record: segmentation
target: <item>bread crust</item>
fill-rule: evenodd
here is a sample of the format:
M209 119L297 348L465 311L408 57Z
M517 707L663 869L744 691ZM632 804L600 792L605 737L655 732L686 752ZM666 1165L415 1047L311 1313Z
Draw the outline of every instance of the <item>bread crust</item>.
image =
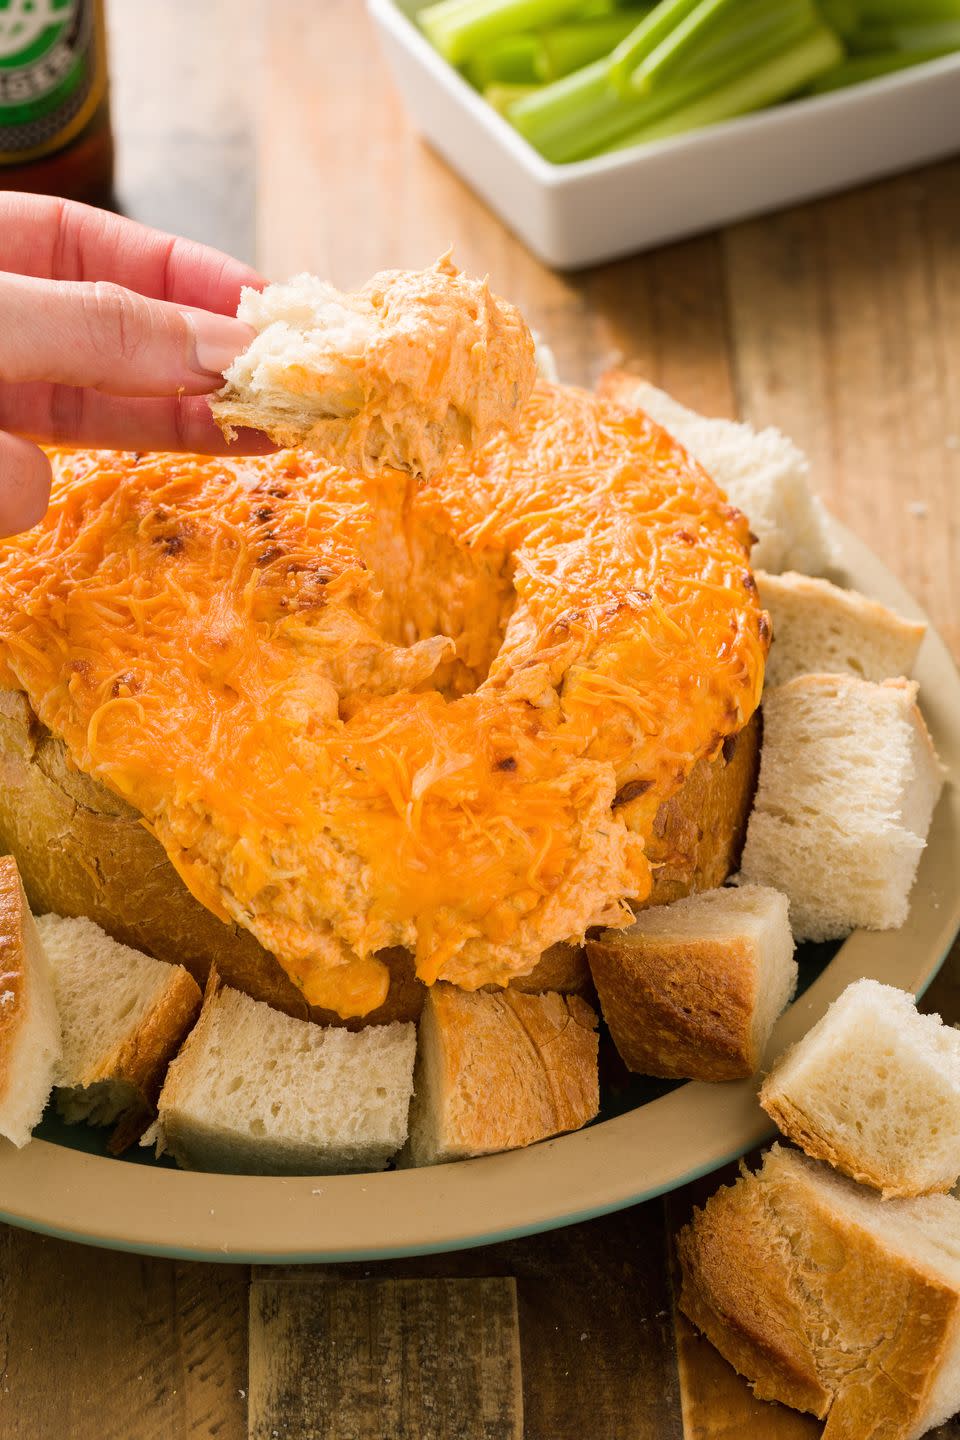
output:
M949 1193L953 1187L949 1177L940 1183L911 1181L899 1170L866 1164L863 1156L855 1155L815 1122L809 1114L790 1100L788 1096L772 1089L769 1076L760 1090L760 1104L784 1135L812 1158L821 1160L858 1183L882 1192L883 1198L914 1198L926 1194Z
M25 931L27 908L16 862L11 856L1 856L0 861L0 992L4 996L0 1008L0 1098L7 1096L15 1082L13 1072L14 1038L24 1023L27 977L26 935Z
M52 1086L55 1066L60 1053L60 1028L48 963L26 898L15 858L0 855L0 1131L20 1146L28 1140L31 1126L38 1122Z
M761 738L761 721L759 710L741 731L727 739L716 758L699 762L678 792L659 809L646 850L653 865L653 888L647 901L637 909L667 903L695 892L717 888L737 869L744 841L746 826L758 779Z
M24 693L0 689L0 848L17 855L28 897L36 912L89 917L119 941L169 963L184 965L202 986L213 963L225 984L299 1018L326 1024L345 1024L334 1011L311 1007L271 954L240 926L222 922L189 894L159 843L142 824L138 812L69 762L64 745L37 722ZM651 903L665 903L681 895L721 884L737 863L755 783L759 749L759 723L755 716L712 762L701 761L677 795L660 808L651 852L655 865ZM391 981L386 1003L366 1016L346 1022L351 1027L419 1019L426 989L416 978L411 954L397 947L378 955L390 970ZM517 991L590 994L591 983L583 949L575 944L550 946L532 973L513 982Z
M678 942L648 935L639 947L608 931L602 939L587 941L587 953L606 1021L619 1054L631 1072L661 1077L719 1082L752 1076L761 1058L754 1053L753 1020L758 997L756 968L750 947L741 939L702 939L683 943L682 962L678 963Z
M430 1159L446 1160L522 1147L564 1132L580 1128L599 1112L597 1016L579 996L517 994L509 989L496 994L466 992L441 982L428 995L419 1046L433 1049L432 1090L425 1102L424 1118L436 1135L440 1153ZM413 1130L418 1109L415 1101L411 1128L412 1152L418 1151Z

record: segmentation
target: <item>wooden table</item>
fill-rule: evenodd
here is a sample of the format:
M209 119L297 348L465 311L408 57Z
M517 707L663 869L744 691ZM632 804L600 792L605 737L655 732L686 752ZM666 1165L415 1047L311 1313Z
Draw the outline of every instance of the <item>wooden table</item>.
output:
M413 135L374 50L360 0L214 0L125 7L117 0L111 12L122 205L135 216L236 251L278 278L308 267L348 287L384 265L424 265L453 242L459 262L517 301L554 347L564 378L587 383L620 355L688 403L709 413L780 425L811 454L816 486L836 515L859 532L925 605L956 654L960 654L960 165L955 161L594 270L561 277L542 268ZM669 1237L717 1177L689 1191L565 1231L455 1255L377 1265L262 1272L115 1255L0 1228L0 1434L7 1440L181 1440L184 1436L301 1440L721 1440L812 1440L821 1428L808 1418L759 1402L675 1311ZM926 1003L960 1022L960 951L955 951ZM936 1433L960 1438L958 1421Z

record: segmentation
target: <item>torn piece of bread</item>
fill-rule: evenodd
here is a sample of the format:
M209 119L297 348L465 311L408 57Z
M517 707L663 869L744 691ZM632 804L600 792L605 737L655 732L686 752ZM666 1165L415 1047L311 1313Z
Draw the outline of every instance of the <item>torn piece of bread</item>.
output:
M94 922L84 918L64 918L51 914L38 918L37 927L52 969L55 994L63 1030L63 1052L56 1074L58 1109L67 1121L116 1126L109 1148L116 1153L135 1141L152 1118L168 1064L200 1010L200 988L184 967L161 962L110 939Z
M604 1016L618 1051L630 1070L647 1075L717 1081L749 1077L759 1068L773 1025L795 991L797 972L786 897L774 890L754 885L709 891L640 913L635 924L626 930L608 930L587 943L587 953Z
M767 1155L761 1170L719 1190L680 1234L678 1245L682 1274L680 1308L752 1386L757 1396L827 1418L822 1440L915 1440L960 1409L960 1202L946 1195L887 1201L799 1153L776 1146Z
M824 1160L856 1180L882 1191L885 1196L912 1196L951 1190L960 1176L960 1032L943 1024L939 1016L919 1014L909 993L864 978L848 987L817 1024L777 1061L761 1088L760 1103L781 1130L808 1154Z
M911 675L926 629L925 624L904 619L889 608L854 591L842 589L828 581L789 571L780 575L759 571L756 575L761 601L773 621L773 641L766 665L766 685L773 687L804 673L850 673L874 682Z
M409 1145L400 1163L422 1166L518 1148L585 1125L599 1110L598 1041L595 1012L576 995L467 992L440 982L429 989L420 1025L414 1101L411 1108Z
M533 338L518 309L491 293L486 282L466 279L446 257L425 271L381 271L356 293L345 293L307 273L259 292L244 288L237 315L258 332L249 346L224 373L226 384L210 402L213 417L230 440L239 425L263 430L279 445L305 447L344 467L372 472L390 466L430 477L459 446L476 447L501 427L509 427L532 389L537 371Z
M856 928L898 928L906 919L909 895L944 777L917 703L917 684L903 680L874 683L843 675L802 675L763 694L764 739L758 788L741 861L741 877L748 882L773 886L789 896L791 925L797 941L840 938Z
M170 1068L159 1100L158 1153L169 1151L183 1168L234 1174L326 1174L381 1170L406 1141L416 1045L416 1027L408 1023L394 1023L354 1032L295 1019L215 982L208 984L200 1019Z
M52 1089L61 1050L60 1026L49 965L23 890L15 859L3 856L0 860L0 1135L22 1149L41 1118Z
M677 439L704 468L736 507L744 512L757 539L751 555L751 564L773 573L790 569L819 575L830 567L833 553L822 503L811 493L808 483L808 461L795 444L772 426L758 432L746 423L703 417L639 377L622 371L613 371L602 377L597 390L624 409L642 410Z

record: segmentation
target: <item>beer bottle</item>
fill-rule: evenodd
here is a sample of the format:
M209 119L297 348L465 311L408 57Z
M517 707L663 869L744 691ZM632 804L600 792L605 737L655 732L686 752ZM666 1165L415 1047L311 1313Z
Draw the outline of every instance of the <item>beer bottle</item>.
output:
M0 0L0 189L21 190L65 196L104 206L111 204L113 181L113 139L110 118L103 0Z

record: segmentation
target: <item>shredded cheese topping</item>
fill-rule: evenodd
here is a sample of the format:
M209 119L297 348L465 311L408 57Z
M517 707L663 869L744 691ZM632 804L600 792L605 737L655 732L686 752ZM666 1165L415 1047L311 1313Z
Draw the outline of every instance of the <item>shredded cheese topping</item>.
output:
M625 898L644 898L652 883L643 846L660 803L678 789L695 764L746 723L759 701L768 634L748 565L748 525L684 451L645 415L625 417L592 394L540 382L512 435L500 435L423 485L397 472L362 478L293 452L245 461L89 452L58 452L52 506L41 527L0 547L0 682L20 687L79 767L137 806L192 893L215 913L247 925L316 1004L360 1015L383 1001L388 975L375 952L398 943L414 950L420 977L474 987L529 972L545 948L597 924L630 923Z

